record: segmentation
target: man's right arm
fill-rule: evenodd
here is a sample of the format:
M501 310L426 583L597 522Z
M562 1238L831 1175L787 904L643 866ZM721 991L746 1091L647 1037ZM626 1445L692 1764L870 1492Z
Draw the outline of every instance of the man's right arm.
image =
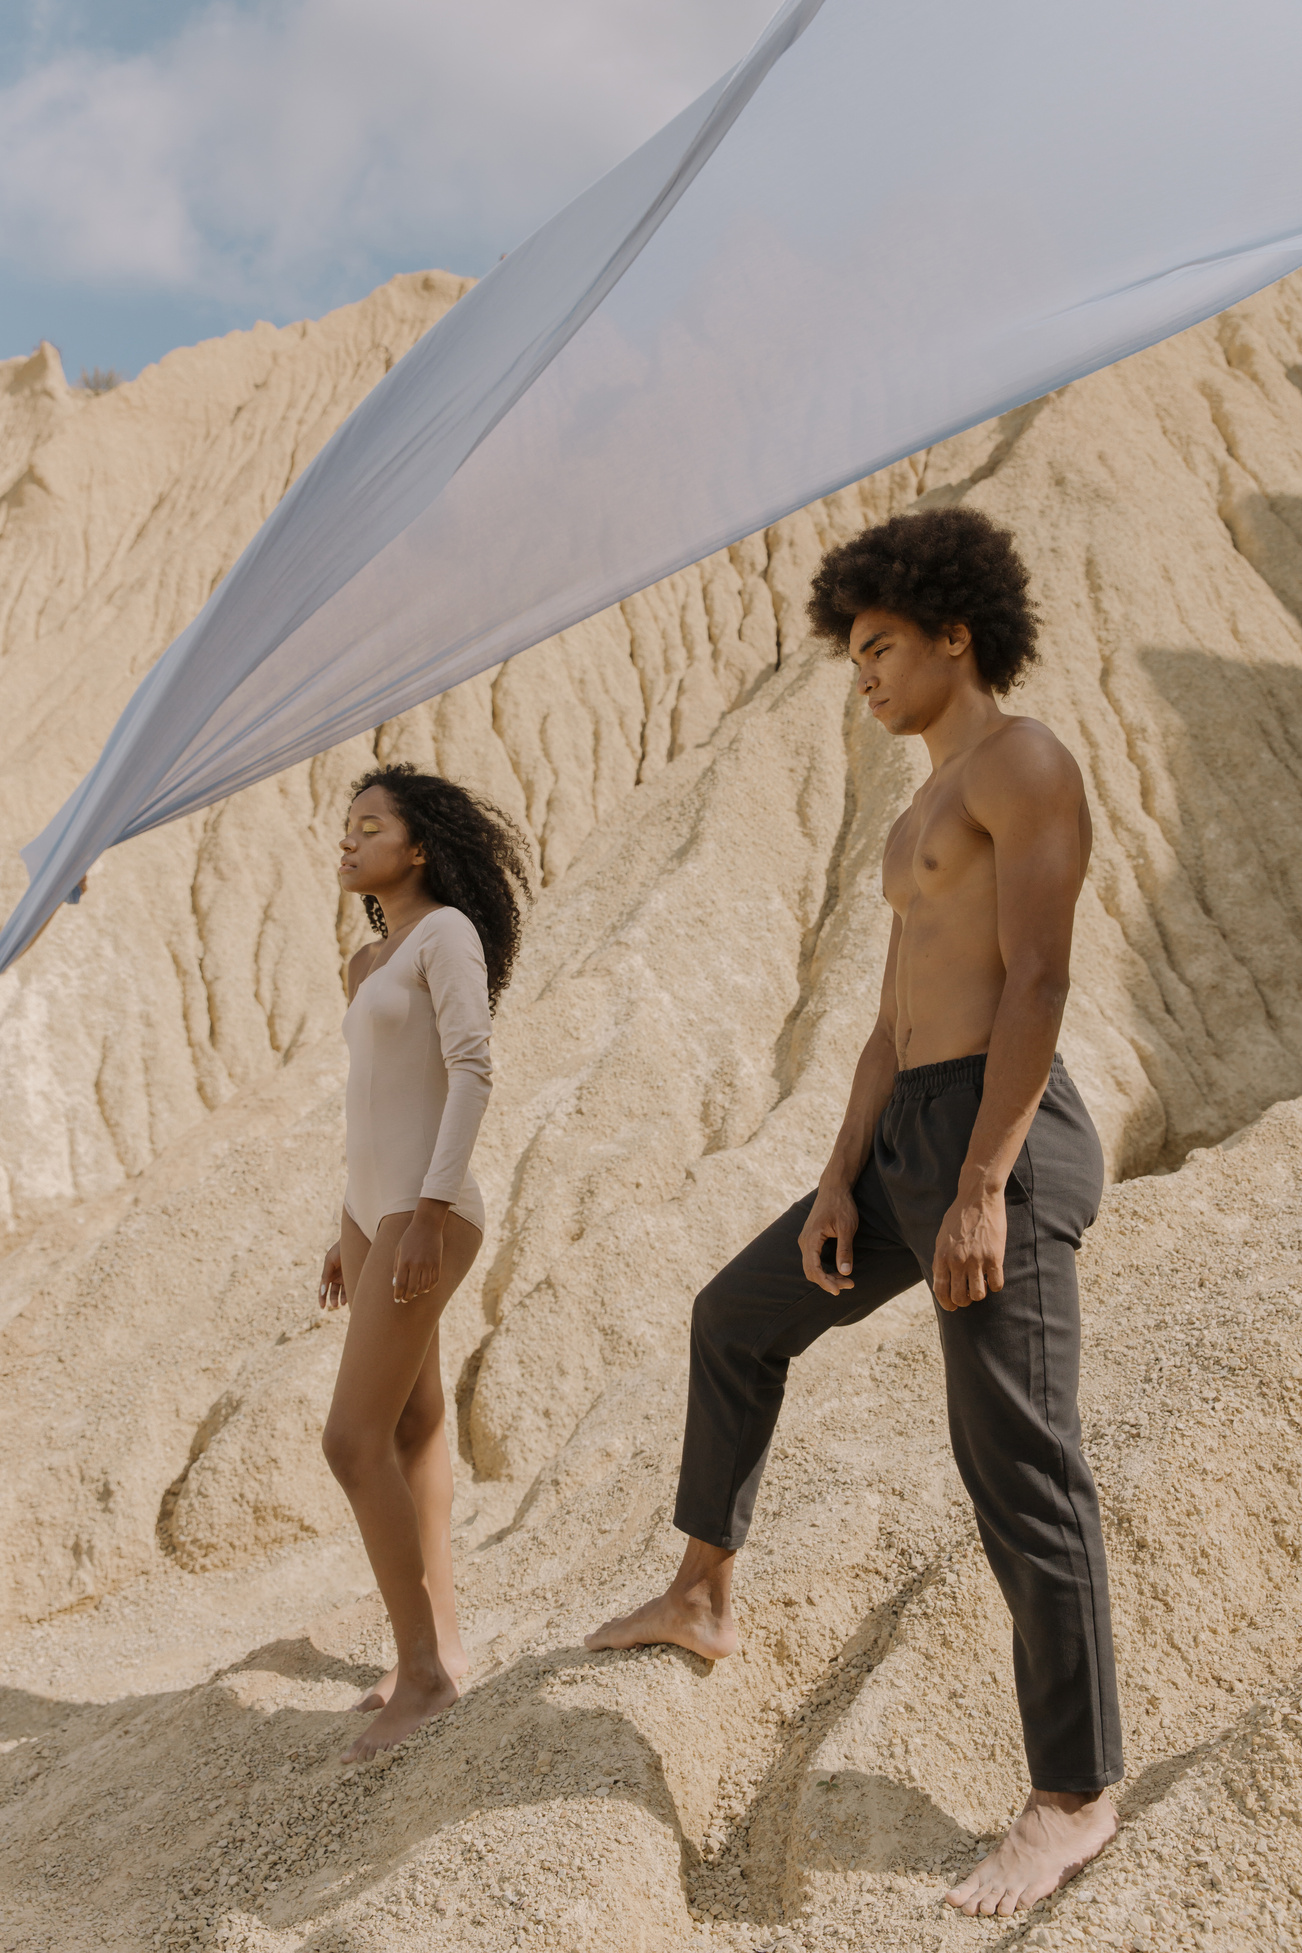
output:
M877 1023L858 1061L844 1119L819 1185L814 1204L799 1238L805 1276L833 1295L854 1287L852 1245L859 1218L852 1191L870 1155L877 1124L892 1092L897 1065L896 1042L896 970L901 923L899 915L894 916ZM831 1238L837 1241L835 1273L824 1268L821 1257L824 1243Z

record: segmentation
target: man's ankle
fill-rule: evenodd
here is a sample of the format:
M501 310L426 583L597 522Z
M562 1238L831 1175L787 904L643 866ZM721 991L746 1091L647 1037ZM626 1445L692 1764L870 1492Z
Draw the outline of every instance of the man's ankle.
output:
M1033 1787L1031 1794L1034 1801L1072 1815L1088 1809L1110 1804L1106 1788L1085 1793L1041 1790Z
M692 1537L669 1590L674 1599L692 1611L706 1611L718 1616L728 1613L732 1567L736 1552L717 1547Z
M727 1612L728 1598L726 1590L722 1583L707 1577L698 1577L688 1580L675 1580L669 1591L674 1600L689 1612L710 1614L717 1617Z

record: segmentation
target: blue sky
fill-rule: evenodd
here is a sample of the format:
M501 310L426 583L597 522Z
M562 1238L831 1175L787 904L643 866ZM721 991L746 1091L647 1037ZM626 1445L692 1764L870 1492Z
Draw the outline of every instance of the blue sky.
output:
M170 348L266 318L280 324L359 297L396 271L435 266L478 274L739 58L774 9L777 0L4 0L0 8L0 357L27 352L43 337L59 346L70 378L95 365L132 374Z

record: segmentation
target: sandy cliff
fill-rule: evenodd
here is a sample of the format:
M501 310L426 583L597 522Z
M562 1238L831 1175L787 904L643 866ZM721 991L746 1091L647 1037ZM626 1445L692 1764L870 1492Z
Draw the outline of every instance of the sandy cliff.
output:
M0 1788L9 1793L7 1945L242 1948L827 1946L1301 1944L1302 1729L1298 1673L1302 1112L1302 866L1302 279L1168 344L847 489L375 733L106 858L82 903L0 982L0 1322L8 1415L0 1432ZM1005 1621L947 1458L933 1330L920 1293L830 1340L801 1365L743 1573L746 1655L711 1672L687 1656L585 1657L580 1631L667 1567L688 1307L703 1278L818 1172L874 1002L886 936L875 859L921 761L855 713L845 670L804 640L802 599L821 548L920 498L967 498L1018 530L1047 620L1043 663L1022 696L1082 757L1098 822L1063 1043L1120 1178L1086 1250L1087 1419L1115 1572L1130 1767L1126 1842L1048 1908L1013 1928L940 1917L940 1877L1007 1813L1020 1781ZM311 1306L342 1185L340 959L362 930L335 895L333 846L349 780L376 752L431 763L497 797L534 839L542 889L495 1041L499 1080L477 1161L492 1219L483 1255L447 1322L462 1453L456 1518L475 1684L453 1714L386 1765L339 1777L345 1703L383 1655L382 1616L317 1442L340 1332ZM0 895L22 886L15 854L77 780L129 692L346 411L465 285L436 273L402 279L322 322L184 349L106 397L68 390L52 348L0 366Z

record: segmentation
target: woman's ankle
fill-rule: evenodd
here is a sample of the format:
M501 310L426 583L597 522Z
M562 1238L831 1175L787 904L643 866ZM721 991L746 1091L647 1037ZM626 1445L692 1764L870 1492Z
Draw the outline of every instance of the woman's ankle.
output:
M436 1644L432 1642L398 1653L397 1678L399 1683L420 1687L437 1686L449 1679Z

